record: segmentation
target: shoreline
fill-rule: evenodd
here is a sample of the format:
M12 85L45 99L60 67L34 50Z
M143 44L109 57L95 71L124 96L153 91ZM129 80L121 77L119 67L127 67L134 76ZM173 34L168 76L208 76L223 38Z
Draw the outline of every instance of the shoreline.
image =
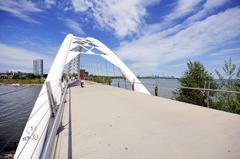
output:
M0 83L0 86L11 86L15 87L28 86L36 86L43 85L43 83L36 84L32 83L34 84L28 83L29 84L15 83Z
M39 85L43 85L44 81L45 80L37 79L0 79L0 85L11 86L30 86Z

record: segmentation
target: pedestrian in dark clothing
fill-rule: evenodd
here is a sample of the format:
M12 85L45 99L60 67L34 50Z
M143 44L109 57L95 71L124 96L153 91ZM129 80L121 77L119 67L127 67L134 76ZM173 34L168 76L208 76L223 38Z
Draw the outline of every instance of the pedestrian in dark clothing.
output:
M158 85L156 85L155 88L155 96L158 96Z

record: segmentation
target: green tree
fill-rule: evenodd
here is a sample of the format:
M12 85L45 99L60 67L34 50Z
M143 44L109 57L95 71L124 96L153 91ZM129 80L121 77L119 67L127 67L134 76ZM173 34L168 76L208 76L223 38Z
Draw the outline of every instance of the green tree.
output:
M73 77L77 79L78 78L78 74L77 73L73 73L72 76Z
M112 80L111 77L105 76L99 76L93 75L89 75L88 77L88 81L89 80L100 83L109 84L113 81Z
M221 89L229 90L240 91L240 65L238 69L237 70L237 66L234 64L232 62L231 57L227 62L226 60L224 66L222 69L224 74L223 75L219 72L221 71L216 70L216 74L218 75L220 82L217 86ZM217 105L218 109L220 109L226 111L240 114L240 94L228 93L218 93L217 96Z
M179 80L181 86L184 87L204 88L205 85L206 87L206 83L210 83L210 88L216 88L216 85L213 79L212 75L207 72L204 67L200 62L193 62L189 61L187 64L187 69ZM181 88L174 92L174 93L176 100L194 104L204 106L206 106L206 94L200 90L195 90L189 89ZM212 98L213 94L214 93L210 92L207 101L210 104L208 105L212 105Z

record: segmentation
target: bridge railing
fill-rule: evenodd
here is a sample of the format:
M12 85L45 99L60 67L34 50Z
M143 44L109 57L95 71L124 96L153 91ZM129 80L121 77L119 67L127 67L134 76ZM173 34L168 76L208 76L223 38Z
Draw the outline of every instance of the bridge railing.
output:
M234 97L236 98L240 96L240 91L236 90L220 89L215 89L208 87L201 88L199 87L192 87L182 86L175 81L174 83L172 79L164 79L164 83L168 80L170 83L171 81L172 80L172 84L165 84L161 83L157 78L154 83L152 78L152 82L150 79L151 82L147 82L143 80L142 81L141 83L145 86L152 95L157 96L163 97L171 99L176 100L176 96L178 95L179 90L183 90L192 91L196 92L199 96L201 96L203 100L202 102L202 106L230 112L235 112L227 108L227 106L220 106L219 99L225 96L229 96ZM134 86L138 84L139 83L133 83L123 79L113 79L111 84L112 86L126 89L130 90L134 90ZM196 99L194 98L189 97L188 99L190 103L196 103Z
M59 128L63 114L63 112L65 104L66 97L67 91L69 86L75 82L77 81L74 81L70 83L67 82L64 86L62 90L62 95L60 101L60 103L57 108L56 111L52 117L52 121L48 128L48 133L45 140L42 153L41 154L41 158L43 159L47 159L51 158L52 153L55 147L54 143L55 143L57 132ZM49 100L50 102L50 99Z

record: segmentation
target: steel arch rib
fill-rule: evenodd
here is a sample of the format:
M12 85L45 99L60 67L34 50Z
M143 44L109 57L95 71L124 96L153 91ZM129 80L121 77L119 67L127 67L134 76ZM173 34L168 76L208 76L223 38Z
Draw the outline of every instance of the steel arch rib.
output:
M80 44L77 45L76 42L71 45L74 45L70 48L76 48L77 46L82 47L84 47L84 43L90 45L92 45L101 52L100 56L114 65L118 68L119 68L124 77L132 84L134 84L134 87L135 91L146 94L150 94L149 92L141 82L131 70L116 56L111 49L110 49L105 45L103 43L96 39L91 37L84 38L78 37L74 37L76 38L78 42L80 39ZM69 62L79 54L83 53L82 52L78 52L70 51L68 55L67 62L65 63L68 63ZM87 50L85 54L93 55L97 55L91 50Z

